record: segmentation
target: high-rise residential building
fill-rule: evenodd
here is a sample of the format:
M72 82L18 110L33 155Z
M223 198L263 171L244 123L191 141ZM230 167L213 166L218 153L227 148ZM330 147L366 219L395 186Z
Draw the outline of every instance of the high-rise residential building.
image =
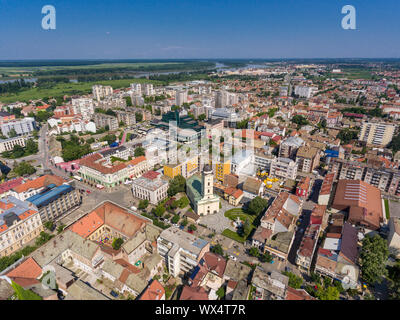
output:
M95 99L98 101L102 98L113 94L113 88L110 86L94 85L92 88L92 92Z
M318 90L318 88L316 87L298 86L297 87L296 85L294 94L300 96L298 97L311 98Z
M228 92L229 91L217 91L215 95L215 106L216 108L220 108L234 105L238 103L238 98L237 94Z
M118 118L110 115L99 113L95 113L94 116L94 121L96 125L96 127L101 128L108 126L110 131L117 130L119 127Z
M34 118L28 117L26 117L22 119L18 119L14 120L1 124L1 131L3 135L8 137L10 133L10 131L15 130L16 134L19 135L23 135L28 134L37 129L36 122Z
M142 87L140 83L134 83L130 85L131 88L134 94L139 95L143 94L142 93Z
M231 160L227 159L229 160L221 161L216 161L213 163L212 163L216 180L218 180L219 183L224 183L224 179L225 175L227 175L231 173Z
M175 96L175 102L177 106L181 106L188 101L188 92L185 90L177 90Z
M176 227L172 227L162 231L157 240L157 251L164 260L170 274L176 277L181 274L185 274L191 272L198 264L206 252L209 252L210 245L207 241L190 234Z
M313 147L303 146L298 149L296 156L296 162L298 166L298 171L306 173L310 173L319 165L320 159L319 149Z
M126 124L124 125L130 126L136 124L136 118L135 113L123 111L118 110L116 111L117 117L118 122L123 122Z
M141 95L137 94L132 94L131 97L132 105L135 106L143 106L144 104L144 99Z
M297 175L297 163L294 161L288 158L284 158L278 157L271 162L270 175L270 176L275 177L295 180Z
M294 159L296 155L297 151L300 147L305 145L305 141L299 137L295 136L294 137L290 137L286 139L280 144L279 149L279 157Z
M390 124L381 122L363 122L360 132L359 136L359 140L371 145L383 146L387 146L392 140L396 127L394 124Z
M91 120L92 116L94 112L93 100L88 98L81 98L77 99L72 99L71 103L72 103L71 109L73 114L75 115L79 114L82 115L82 119L85 120Z
M150 96L155 95L155 92L153 84L149 83L143 83L142 85L141 83L142 94L147 95L145 96Z
M194 156L194 157L186 159L184 162L176 164L168 164L164 165L164 175L172 179L173 178L179 175L183 176L186 179L190 177L198 171L198 156Z

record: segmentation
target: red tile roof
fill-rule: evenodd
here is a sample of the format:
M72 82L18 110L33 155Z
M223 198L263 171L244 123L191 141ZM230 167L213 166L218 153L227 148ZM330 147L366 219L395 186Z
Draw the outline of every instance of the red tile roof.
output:
M182 291L180 298L180 300L208 300L208 295L204 288L200 287L191 287L185 286Z
M32 279L36 279L42 274L42 270L40 266L38 265L34 259L30 257L30 258L27 259L22 263L7 274L8 278L21 278Z
M157 280L153 280L152 282L146 289L142 295L139 300L159 300L165 295L165 291L163 287Z
M67 181L61 177L54 175L45 175L38 178L19 185L11 189L16 192L19 193L25 192L30 189L38 189L47 186L51 184L56 184L54 185L59 186L65 182Z

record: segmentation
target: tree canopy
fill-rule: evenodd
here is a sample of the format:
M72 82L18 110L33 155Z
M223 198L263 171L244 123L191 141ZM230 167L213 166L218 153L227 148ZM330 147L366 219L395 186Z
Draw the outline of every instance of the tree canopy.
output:
M258 216L263 210L267 208L268 204L268 201L258 196L256 198L252 199L248 207L248 211L250 214Z
M361 262L360 260L362 278L364 281L371 285L377 282L382 282L382 277L387 275L387 271L385 265L389 255L388 247L387 242L377 234L373 236L367 236L363 239L362 243L362 247L360 255Z
M186 182L185 178L183 176L179 175L175 177L169 182L168 196L173 196L180 192L185 192Z

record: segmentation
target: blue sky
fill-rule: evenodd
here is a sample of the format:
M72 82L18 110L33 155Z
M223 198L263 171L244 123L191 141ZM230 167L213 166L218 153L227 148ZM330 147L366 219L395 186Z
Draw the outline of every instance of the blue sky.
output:
M150 59L165 58L169 59L192 58L294 58L387 57L400 58L400 1L396 0L262 0L197 0L96 0L45 0L0 0L0 60L33 59ZM341 25L341 8L349 3L357 9L357 30L342 30ZM56 8L57 30L45 30L41 29L42 7L49 4Z

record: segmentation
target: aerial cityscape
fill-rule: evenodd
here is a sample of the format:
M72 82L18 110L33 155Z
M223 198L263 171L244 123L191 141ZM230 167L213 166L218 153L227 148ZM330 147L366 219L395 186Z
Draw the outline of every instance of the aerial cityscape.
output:
M218 58L220 47L214 55L189 54L177 46L162 51L165 55L145 54L131 58L104 55L94 56L83 46L81 58L60 56L39 51L33 56L4 42L0 63L0 300L136 300L205 301L316 300L400 300L400 58L384 55L374 57L357 52L326 58L275 53L282 56L263 58L246 58L233 54L228 58ZM54 5L40 6L36 23L43 32L61 32L63 19L51 20L62 13L55 0ZM352 19L359 0L352 7L338 1L336 27L344 33L360 27ZM5 0L0 5L14 6ZM109 30L107 35L112 36L117 30Z

